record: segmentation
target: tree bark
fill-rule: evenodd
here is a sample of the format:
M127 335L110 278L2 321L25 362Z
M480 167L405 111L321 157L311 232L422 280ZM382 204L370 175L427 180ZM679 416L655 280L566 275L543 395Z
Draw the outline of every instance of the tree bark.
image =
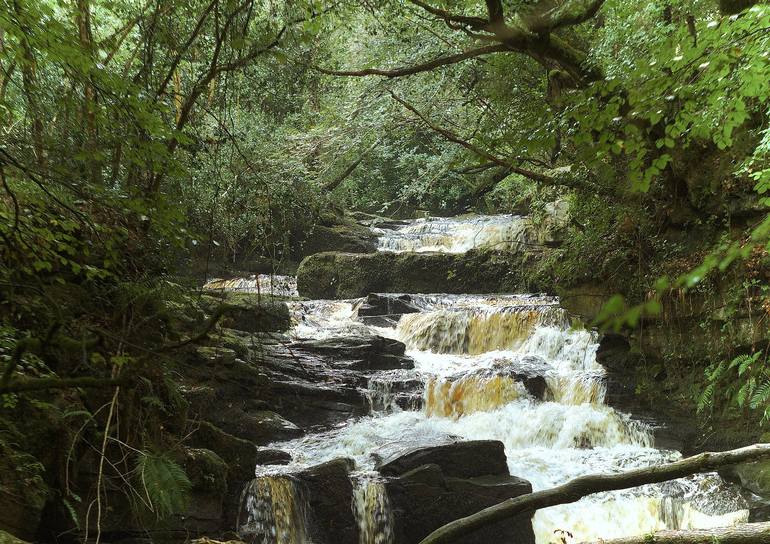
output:
M593 543L583 543L587 544L713 544L717 542L721 544L764 544L770 541L770 522L737 525L733 527L724 527L712 529L687 530L679 531L662 531L640 536L598 541Z
M770 458L770 444L757 444L752 446L724 452L712 453L708 452L667 464L637 469L617 474L600 474L583 476L572 480L560 486L520 496L484 509L474 514L454 521L436 530L422 540L419 544L444 544L458 542L460 538L488 525L525 513L548 507L575 502L588 495L601 492L624 489L676 479L698 473L710 472L721 467L757 460Z

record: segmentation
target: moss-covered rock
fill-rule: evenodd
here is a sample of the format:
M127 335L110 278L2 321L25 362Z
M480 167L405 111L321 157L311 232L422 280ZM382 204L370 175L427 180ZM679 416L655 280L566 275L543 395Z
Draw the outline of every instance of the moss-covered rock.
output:
M217 453L209 449L203 448L189 448L185 450L185 471L192 484L193 492L223 495L227 490L227 481L228 465Z
M298 272L298 287L301 295L311 298L341 299L361 297L373 292L418 293L488 293L535 289L535 285L526 285L524 268L527 261L537 257L531 254L488 250L472 250L465 254L429 253L386 253L360 254L327 252L310 256L301 263Z

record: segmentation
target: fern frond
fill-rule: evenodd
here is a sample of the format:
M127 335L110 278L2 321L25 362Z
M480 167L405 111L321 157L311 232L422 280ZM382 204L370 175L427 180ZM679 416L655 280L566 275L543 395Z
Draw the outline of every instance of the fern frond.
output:
M188 504L192 485L187 475L182 467L165 454L144 451L140 454L137 460L136 472L146 499L147 503L157 519L163 519L185 510Z
M697 411L700 412L704 411L706 408L710 408L713 404L713 399L717 383L713 382L708 384L701 394L698 399L697 407Z
M756 390L752 396L750 402L750 406L752 409L756 409L766 404L770 403L770 380L765 380Z

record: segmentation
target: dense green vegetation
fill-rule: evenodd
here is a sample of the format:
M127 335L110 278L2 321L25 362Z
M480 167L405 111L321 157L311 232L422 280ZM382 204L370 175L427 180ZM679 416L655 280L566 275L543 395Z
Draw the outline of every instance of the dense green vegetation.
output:
M759 1L655 0L641 3L618 0L386 0L260 2L249 0L0 0L0 394L0 485L39 505L51 501L76 519L80 495L68 487L69 467L51 470L62 458L41 458L50 435L79 455L123 460L129 477L156 481L132 497L135 506L160 518L183 507L175 502L191 486L174 455L184 430L178 425L179 399L171 370L184 341L213 325L211 303L189 295L213 265L259 260L261 269L286 270L297 264L315 228L353 229L343 209L405 218L420 211L451 215L470 210L544 214L548 203L561 199L569 204L570 222L563 244L530 272L540 283L570 288L594 283L615 294L598 317L602 325L632 333L640 327L690 327L720 341L696 366L689 346L674 346L667 379L682 382L676 394L700 407L703 416L767 420L770 416L770 371L767 366L770 215L770 6ZM660 376L658 367L644 367L645 376Z

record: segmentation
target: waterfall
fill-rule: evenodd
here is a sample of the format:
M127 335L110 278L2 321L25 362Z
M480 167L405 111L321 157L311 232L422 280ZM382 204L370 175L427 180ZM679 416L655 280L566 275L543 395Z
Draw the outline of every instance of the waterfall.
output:
M366 380L371 413L331 429L270 446L291 451L294 461L286 473L339 457L353 458L360 475L354 482L353 508L362 544L395 543L385 483L372 476L375 463L372 452L384 457L407 448L435 445L453 439L502 441L511 474L530 480L535 491L549 488L586 474L610 473L669 462L681 458L679 452L655 449L651 427L605 404L607 371L597 362L598 334L572 322L556 298L538 295L431 295L411 295L410 303L421 311L401 316L395 328L374 327L359 320L355 309L361 300L291 302L295 336L312 339L378 333L404 342L415 369L374 372ZM705 528L747 520L746 502L714 473L618 492L598 493L571 504L539 510L532 519L538 544L549 544L570 532L570 543L638 535L661 529ZM526 223L521 217L501 216L417 221L393 231L381 231L381 251L464 251L481 245L526 240ZM301 542L304 516L301 497L288 475L257 479L250 487L246 522L241 526L262 537L256 542Z
M455 310L445 309L403 315L397 325L398 337L413 349L431 351L437 353L456 353L479 354L495 350L514 349L523 343L532 333L537 325L562 321L566 318L563 309L550 306L530 307L481 308Z
M427 416L460 417L464 415L478 411L488 411L505 405L521 397L526 396L527 392L523 385L512 377L486 372L478 372L459 376L454 378L438 377L428 379L425 386L425 411Z
M245 517L244 521L238 520L238 532L242 535L248 535L251 542L262 544L303 544L307 542L305 530L306 525L305 518L306 514L300 491L293 480L286 476L270 475L259 477L253 480L244 491L240 515Z
M393 517L384 482L369 475L358 478L354 482L353 512L359 528L359 544L394 544Z

